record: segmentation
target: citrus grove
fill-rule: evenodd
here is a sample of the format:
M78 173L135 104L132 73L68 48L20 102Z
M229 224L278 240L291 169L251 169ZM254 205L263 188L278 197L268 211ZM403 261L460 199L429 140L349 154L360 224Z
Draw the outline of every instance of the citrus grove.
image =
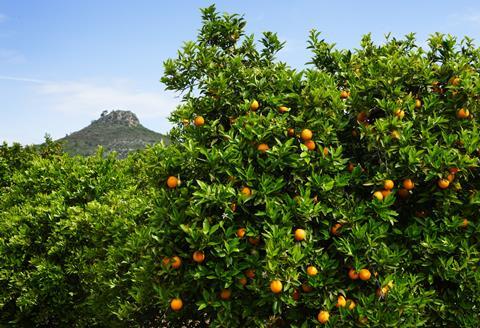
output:
M0 322L28 326L75 326L268 327L480 327L480 251L478 214L480 205L478 160L480 155L479 128L480 52L467 37L459 42L451 36L432 34L425 48L418 47L412 34L400 39L388 37L384 43L376 46L366 34L357 50L339 50L312 31L307 44L313 55L305 70L293 69L274 57L283 46L274 33L267 32L257 41L245 32L246 21L239 15L219 14L213 6L202 10L203 23L196 41L186 42L175 59L166 60L162 83L182 95L182 103L172 114L172 146L155 145L119 161L114 155L71 159L49 141L40 149L3 145L0 149Z

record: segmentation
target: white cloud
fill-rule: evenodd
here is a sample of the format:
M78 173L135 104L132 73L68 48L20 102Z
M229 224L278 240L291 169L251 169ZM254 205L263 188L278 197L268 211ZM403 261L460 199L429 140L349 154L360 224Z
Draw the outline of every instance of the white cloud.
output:
M36 91L41 96L47 97L52 110L75 116L90 116L95 117L103 110L130 110L137 114L141 119L162 118L166 118L179 102L172 93L163 92L159 84L159 92L137 90L130 82L123 80L115 80L108 83L74 81L60 82L46 82L37 86Z

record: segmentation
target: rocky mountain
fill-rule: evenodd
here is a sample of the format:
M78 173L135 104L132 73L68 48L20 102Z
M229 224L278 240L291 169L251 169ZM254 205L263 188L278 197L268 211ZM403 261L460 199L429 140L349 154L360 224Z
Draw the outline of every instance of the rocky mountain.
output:
M148 144L153 144L163 141L166 145L169 142L166 136L148 129L141 125L136 115L130 111L115 110L110 112L104 111L99 119L95 120L88 126L57 141L62 142L64 150L71 155L91 155L95 153L98 146L102 145L106 153L116 151L120 157L125 157L129 152L144 148Z

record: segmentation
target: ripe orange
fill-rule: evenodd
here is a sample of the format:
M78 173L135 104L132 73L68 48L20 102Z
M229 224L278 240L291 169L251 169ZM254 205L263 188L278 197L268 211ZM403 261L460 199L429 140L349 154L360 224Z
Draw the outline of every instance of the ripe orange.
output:
M380 201L382 201L384 197L381 191L377 191L373 193L374 198L375 198Z
M250 110L255 111L259 108L259 104L257 100L253 100L250 105Z
M353 280L357 280L359 278L359 274L353 269L355 268L351 268L348 273L349 278Z
M407 189L405 190L410 190L414 189L414 182L410 179L405 179L402 184L403 186L403 188Z
M318 271L316 267L312 266L308 266L306 270L307 275L310 276L316 276L318 273Z
M457 112L456 114L457 118L462 119L468 118L470 114L468 109L460 108Z
M339 297L338 295L336 307L345 307L346 305L346 300L344 296L342 295L340 295Z
M398 109L396 109L394 113L397 118L399 119L403 119L405 115L405 114L404 110Z
M223 300L229 300L231 296L231 290L229 289L222 289L222 291L220 293L220 298Z
M458 86L459 85L461 80L460 79L459 77L454 76L450 78L449 83L454 86Z
M176 188L179 184L179 180L178 178L174 176L169 176L167 180L167 186L171 189L172 189Z
M320 323L323 324L327 323L329 320L329 316L330 316L328 311L325 311L323 310L318 313L317 318Z
M345 99L349 97L349 92L345 90L342 90L340 93L340 97L341 99Z
M455 175L450 173L449 175L448 173L447 179L449 182L453 182L455 178Z
M270 288L273 293L277 294L281 292L283 287L282 282L279 280L273 280L270 284Z
M198 263L202 263L205 259L205 255L203 251L195 251L192 256L194 261Z
M295 129L292 128L288 128L287 133L288 136L291 137L295 136Z
M384 199L389 195L391 194L391 190L382 190L380 191Z
M239 228L236 233L236 234L238 238L242 238L244 237L246 233L246 229L244 228Z
M387 190L392 190L394 187L394 182L391 180L385 180L384 183L384 189Z
M312 139L313 137L313 132L309 129L303 129L301 132L301 137L303 141L307 141Z
M292 292L292 297L296 302L300 297L300 293L298 289L294 289L293 294Z
M461 227L464 228L468 227L469 223L468 219L464 218L461 224Z
M385 287L377 288L377 289L375 293L377 297L382 298L386 296L389 290L387 286L383 286Z
M409 195L410 195L408 190L404 188L402 188L398 190L398 195L403 199L405 199L409 197Z
M309 292L313 291L313 287L307 283L303 283L301 287L302 287L302 289L305 293L309 293Z
M182 263L181 259L177 256L173 256L172 259L173 261L171 265L172 268L176 269L180 268L180 267Z
M255 278L255 270L253 269L248 269L245 271L245 275L249 278L251 279Z
M289 111L290 109L288 107L284 106L280 106L278 109L280 113L285 113Z
M422 101L420 99L416 99L415 102L415 108L418 109L422 107Z
M262 143L258 145L257 150L263 153L264 153L268 150L270 149L268 145L264 143Z
M370 271L367 269L361 269L359 272L359 278L364 281L366 281L370 279L371 275Z
M449 180L445 179L442 178L437 181L438 186L440 189L444 189L448 188L449 184L450 184Z
M246 282L248 282L246 277L240 277L242 278L238 278L240 279L238 280L241 285L244 286L248 283Z
M296 229L294 235L294 237L296 241L300 241L305 240L306 236L306 231L303 229Z
M171 300L170 305L171 309L174 311L180 311L182 309L183 305L183 303L181 299L179 298L175 298Z
M195 126L200 127L204 125L205 123L205 121L203 117L201 116L197 116L194 120L194 124Z
M247 197L251 196L252 192L250 188L245 186L241 189L241 194Z
M331 228L330 230L331 234L336 236L340 234L339 230L342 228L342 224L338 223L335 223Z
M329 151L327 147L325 147L324 146L323 151L324 156L327 156L329 153Z
M367 113L363 111L361 111L361 112L357 114L357 121L361 123L365 122L367 118Z
M459 172L459 169L455 167L451 168L450 167L449 171L451 174L455 174Z
M349 300L347 301L348 305L348 309L350 310L353 310L355 308L356 304L353 300Z
M305 142L304 141L304 145L308 148L307 149L312 151L315 150L316 146L315 142L313 140L309 140Z

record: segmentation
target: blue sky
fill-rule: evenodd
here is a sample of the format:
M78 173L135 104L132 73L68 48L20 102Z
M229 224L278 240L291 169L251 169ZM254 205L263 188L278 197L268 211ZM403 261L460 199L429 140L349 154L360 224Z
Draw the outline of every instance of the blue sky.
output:
M170 127L167 117L179 101L174 94L166 92L159 80L162 75L162 61L174 56L184 41L194 39L200 24L199 8L211 5L213 1L103 0L0 0L0 141L17 141L25 144L42 142L46 132L56 139L86 126L104 110L122 109L134 111L145 126L156 131L167 132ZM395 36L400 37L410 32L416 32L419 40L422 44L429 34L437 31L461 37L465 35L480 40L480 1L449 1L445 0L367 1L350 0L336 1L250 1L225 1L215 1L218 10L243 14L247 21L247 32L258 34L267 30L276 32L288 43L279 58L300 69L310 56L305 49L308 31L314 27L322 32L324 38L342 48L355 48L363 34L371 32L375 41L381 42L385 33L391 32Z

